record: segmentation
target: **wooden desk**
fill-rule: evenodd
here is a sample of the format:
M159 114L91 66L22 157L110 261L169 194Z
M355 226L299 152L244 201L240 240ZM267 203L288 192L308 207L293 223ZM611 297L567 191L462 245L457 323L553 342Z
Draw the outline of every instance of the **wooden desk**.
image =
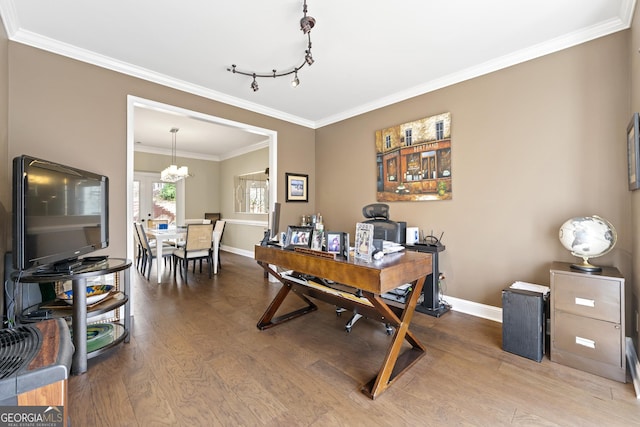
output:
M383 321L395 327L395 332L380 369L374 378L362 387L363 392L373 400L387 389L398 377L425 355L426 349L409 329L419 295L421 294L426 276L431 273L432 263L431 254L412 252L403 252L385 256L382 260L368 263L358 260L336 260L269 247L255 246L255 259L266 271L278 279L283 285L259 321L257 327L263 330L316 310L317 306L306 297L310 296L349 309L356 308L366 316ZM362 291L362 300L338 292L323 291L322 286L304 284L274 270L271 265L322 278L353 287ZM413 289L407 302L403 308L390 306L380 295L406 283L413 283ZM275 314L291 290L308 305L308 306L274 318ZM400 350L405 339L412 346L401 354Z

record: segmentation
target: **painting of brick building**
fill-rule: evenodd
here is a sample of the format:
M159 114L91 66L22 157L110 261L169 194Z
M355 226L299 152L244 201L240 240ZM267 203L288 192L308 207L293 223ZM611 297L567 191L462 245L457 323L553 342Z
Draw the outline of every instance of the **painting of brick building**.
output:
M377 176L377 202L402 201L448 200L452 198L451 141L451 113L440 114L376 131L375 136Z

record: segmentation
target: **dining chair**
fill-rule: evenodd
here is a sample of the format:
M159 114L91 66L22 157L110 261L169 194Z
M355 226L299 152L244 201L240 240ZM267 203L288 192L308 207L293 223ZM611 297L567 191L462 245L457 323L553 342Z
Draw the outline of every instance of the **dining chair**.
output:
M136 263L136 268L140 271L141 266L143 258L143 247L140 238L138 227L138 223L134 223L134 233L133 233L135 245L136 245L136 253L135 257Z
M204 259L209 261L209 278L212 278L212 262L211 255L213 224L191 224L187 226L187 232L184 247L173 250L173 257L174 279L176 276L176 271L180 268L180 275L187 284L188 268L189 261L194 261L194 274L195 272L195 261ZM177 265L180 260L180 267Z
M142 224L137 223L136 226L138 230L138 233L143 251L142 269L141 271L143 275L149 280L151 269L152 271L153 260L157 258L157 248L151 245ZM173 255L174 247L170 246L163 246L162 254L165 264L167 259Z
M217 245L218 243L217 253L218 251L218 268L221 268L220 251L220 242L221 242L225 227L226 223L226 220L222 220L220 219L215 222L215 226L214 227L213 232L219 232L220 236ZM213 257L213 247L211 250Z
M184 225L187 226L191 224L207 224L211 223L211 220L209 219L201 219L197 218L195 219L185 219L184 221Z

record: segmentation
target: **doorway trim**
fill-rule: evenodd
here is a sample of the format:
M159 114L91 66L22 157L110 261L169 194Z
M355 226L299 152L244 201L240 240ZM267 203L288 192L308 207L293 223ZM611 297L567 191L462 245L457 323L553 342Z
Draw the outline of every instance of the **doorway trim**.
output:
M134 149L135 107L150 108L186 116L191 118L228 126L254 133L261 134L268 138L269 148L269 159L270 177L269 218L271 216L277 201L277 132L272 130L241 123L183 108L127 94L127 139L126 180L127 184L126 195L126 206L127 224L132 224L133 218L133 191L134 169ZM126 226L127 234L126 240L127 244L127 259L133 259L133 238L132 227Z

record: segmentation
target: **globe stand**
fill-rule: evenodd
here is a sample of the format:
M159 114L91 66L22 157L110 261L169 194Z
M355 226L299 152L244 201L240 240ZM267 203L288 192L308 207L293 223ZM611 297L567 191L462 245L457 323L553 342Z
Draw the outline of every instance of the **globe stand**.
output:
M590 264L587 257L583 257L583 263L581 264L572 264L570 267L573 269L577 270L591 273L596 272L601 272L603 268Z

